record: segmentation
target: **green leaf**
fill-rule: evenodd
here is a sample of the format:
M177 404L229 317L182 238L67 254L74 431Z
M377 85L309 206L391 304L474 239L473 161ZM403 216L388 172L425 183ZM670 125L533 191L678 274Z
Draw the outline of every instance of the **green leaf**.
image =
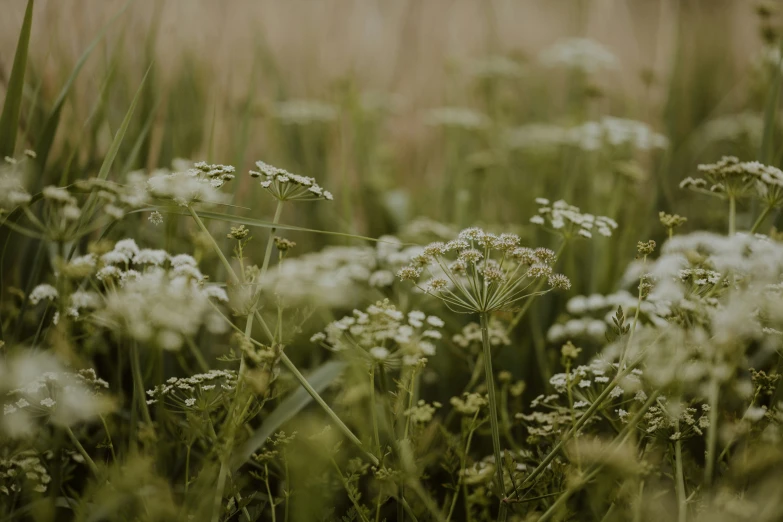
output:
M19 38L2 113L0 117L0 157L7 156L13 156L15 150L23 92L24 82L32 21L34 0L28 0L25 16Z
M307 405L312 401L312 397L304 388L300 387L280 404L264 421L261 425L251 436L234 454L232 458L232 469L236 470L251 457L254 452L261 448L268 438L276 432L286 422L292 418ZM320 393L344 371L347 362L333 360L325 363L319 367L306 379L315 391Z
M97 177L102 180L107 179L111 167L116 157L129 125L136 107L139 101L146 80L153 66L150 65L144 75L127 112L118 130L115 135L100 169Z
M124 5L103 27L99 33L82 54L60 92L44 125L43 130L38 138L35 146L40 170L43 171L58 127L63 106L69 92L75 80L90 54L105 35L112 24L127 8L130 4L132 0L128 0Z
M139 87L123 120L112 141L96 178L103 180L107 179L108 175L113 164L125 135L144 86L146 79L153 65L150 65L141 81ZM92 191L85 204L83 213L77 225L77 230L80 229L83 223L87 222L91 219L96 198L95 191ZM68 258L72 255L75 250L75 244Z

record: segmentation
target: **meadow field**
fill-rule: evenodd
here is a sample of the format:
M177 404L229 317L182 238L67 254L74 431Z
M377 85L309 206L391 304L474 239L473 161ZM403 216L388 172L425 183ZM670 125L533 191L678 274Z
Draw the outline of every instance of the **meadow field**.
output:
M546 522L783 521L783 215L783 152L780 93L783 80L783 5L780 1L708 0L398 0L60 0L5 0L0 20L0 521Z

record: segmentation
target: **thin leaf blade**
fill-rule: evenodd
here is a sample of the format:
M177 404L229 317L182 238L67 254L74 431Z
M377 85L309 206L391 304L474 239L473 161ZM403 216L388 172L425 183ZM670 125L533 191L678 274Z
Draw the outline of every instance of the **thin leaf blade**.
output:
M26 68L33 14L34 0L28 0L27 6L23 23L20 33L18 43L2 113L0 117L0 156L13 156L15 149L23 94L24 80Z

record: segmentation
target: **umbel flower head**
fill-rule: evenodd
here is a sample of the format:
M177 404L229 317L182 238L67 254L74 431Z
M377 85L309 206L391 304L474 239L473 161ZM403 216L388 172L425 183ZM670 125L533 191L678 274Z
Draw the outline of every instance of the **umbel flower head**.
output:
M544 227L568 239L576 237L592 238L594 229L603 236L610 237L612 233L618 226L614 220L605 216L596 216L583 212L577 207L570 205L563 200L559 200L552 203L546 198L536 198L536 202L539 206L538 215L531 217L530 222Z
M296 201L333 200L332 194L319 186L314 178L293 174L284 169L272 166L261 161L256 161L259 171L249 170L250 175L255 178L264 178L259 184L280 201Z
M441 330L445 322L437 316L428 316L422 312L414 310L405 315L386 300L371 305L364 311L354 310L353 314L328 324L323 333L318 333L312 336L311 341L319 343L331 350L356 356L370 363L377 363L396 367L401 363L406 366L416 366L426 357L435 355L436 344L442 337Z
M208 164L202 161L194 164L194 166L182 172L173 172L161 171L152 175L147 182L148 191L153 196L165 199L173 199L178 205L185 206L195 202L212 203L221 203L225 198L218 191L225 183L233 179L235 170L233 166L214 164Z
M732 156L724 156L717 162L713 164L700 164L697 169L705 177L701 178L686 177L680 184L680 188L685 188L720 197L742 198L756 195L771 206L779 206L783 200L783 172L779 169L756 161L742 162L737 158Z
M465 313L484 312L513 308L523 299L542 294L556 288L570 289L570 281L563 275L554 273L551 265L555 260L555 253L545 248L532 249L519 246L520 238L513 234L490 234L478 228L469 228L460 232L458 238L447 243L439 242L431 243L405 267L398 272L400 279L413 281L421 290L440 299L452 310ZM540 279L546 279L550 286L550 290L534 291L528 289Z

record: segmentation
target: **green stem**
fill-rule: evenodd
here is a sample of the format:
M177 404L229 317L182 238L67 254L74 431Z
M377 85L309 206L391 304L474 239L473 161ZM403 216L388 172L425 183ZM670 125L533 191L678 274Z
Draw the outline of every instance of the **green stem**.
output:
M267 271L271 256L272 248L274 241L274 234L276 230L275 228L271 228L269 238L267 242L264 258L260 274L260 278L262 279ZM279 221L283 206L283 201L279 200L275 212L272 223L276 225Z
M97 476L99 472L97 466L85 449L75 436L72 431L70 427L66 426L65 430L70 439L79 452L84 458L88 466L93 474Z
M106 421L104 415L99 415L107 437L109 446L113 461L116 462L117 459L116 456L113 443L109 429Z
M627 440L634 432L636 426L643 416L660 395L660 391L654 391L642 407L636 413L623 430L614 441L605 462L610 462L615 453ZM551 519L574 493L582 487L578 485L566 490L538 520L538 522L544 522ZM604 463L599 463L594 465L587 474L584 475L579 482L581 484L586 484L598 475L603 468Z
M706 457L705 474L704 480L707 487L711 486L713 477L715 462L715 455L717 443L719 385L717 380L714 376L709 383L708 402L710 407L709 418L710 424L708 428Z
M757 229L762 225L765 219L774 208L769 204L759 216L752 227L750 231L751 235L752 234L756 233Z
M209 238L215 252L226 269L227 272L231 277L235 284L239 282L239 278L233 269L230 263L221 250L214 238L208 230L205 225L192 206L187 206L190 213L203 233Z
M152 428L153 424L147 403L145 397L145 392L139 357L138 347L134 341L130 348L130 358L131 368L134 384L134 388L136 395L136 401L139 405L143 417L146 423Z
M479 412L478 410L472 418L467 438L464 452L461 458L460 467L461 465L460 471L465 469L467 457L469 453L473 435L475 431L475 425ZM446 522L450 522L452 516L459 496L460 486L463 481L461 476L459 476L457 486L454 491L454 495L446 518Z
M678 505L678 522L687 522L687 514L686 495L682 457L682 444L681 439L678 438L675 443L675 457L676 479L676 493ZM679 433L679 419L676 424L676 429Z
M269 499L271 510L272 522L276 522L276 517L274 500L271 491L269 483L269 475L268 466L265 462L264 466L265 474L265 481L266 489Z
M532 483L534 479L543 472L556 456L565 443L569 441L593 415L603 404L603 402L617 385L631 370L636 365L632 364L620 371L599 396L595 399L591 405L572 427L552 449L546 457L542 461L525 479L523 485Z
M294 376L313 399L327 414L340 429L347 438L360 449L361 449L374 465L379 465L378 459L373 455L364 449L362 442L351 431L321 397L318 393L309 383L283 351L280 352L281 361Z
M733 236L736 232L736 200L734 196L730 194L729 199L729 236Z
M190 463L190 459L192 444L188 444L187 449L186 455L185 472L185 478L184 491L186 495L189 489Z
M502 501L506 494L503 473L503 462L501 454L498 414L498 408L492 364L492 355L488 332L488 312L481 312L480 315L486 384L488 390L490 417L491 430L496 470L497 474L496 479L501 501L499 505L498 522L505 522L507 514L507 506Z
M379 458L382 454L381 444L380 440L376 408L375 387L375 364L372 364L370 371L370 409L373 428L373 432Z

